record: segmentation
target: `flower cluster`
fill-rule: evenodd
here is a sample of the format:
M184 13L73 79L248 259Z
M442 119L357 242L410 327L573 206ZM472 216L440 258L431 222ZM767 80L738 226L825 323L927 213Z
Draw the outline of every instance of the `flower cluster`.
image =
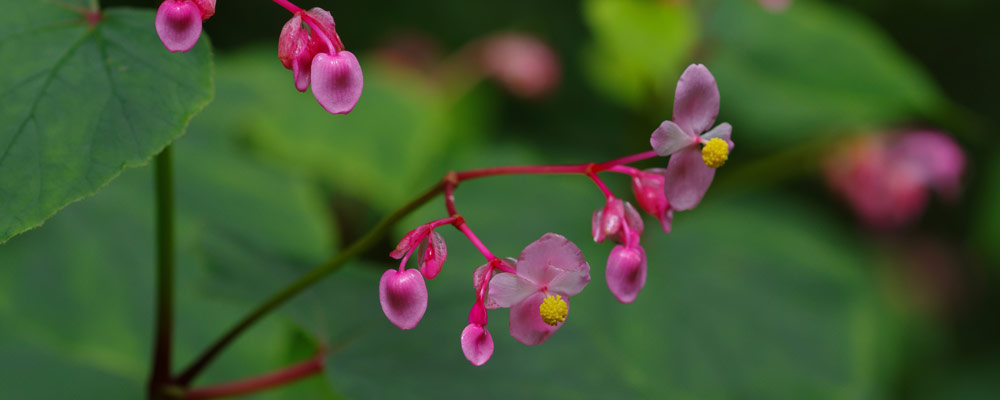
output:
M294 14L285 25L279 36L279 58L286 69L292 70L295 88L303 93L311 86L314 97L325 110L334 114L346 114L353 110L360 98L363 88L363 76L360 64L354 54L346 50L335 29L334 19L328 11L317 7L306 11L285 0L273 0ZM216 0L166 0L159 7L155 23L157 32L165 47L172 52L185 52L193 48L201 34L203 21L214 15Z
M829 186L843 197L863 222L870 227L883 230L897 228L912 222L920 215L926 206L930 190L934 190L947 200L953 200L959 195L961 178L966 164L965 153L949 135L935 131L912 131L903 133L866 136L849 142L825 160L824 170Z
M570 298L583 290L591 280L590 266L579 248L564 236L549 232L525 247L517 259L496 257L475 235L455 208L454 190L461 181L496 175L543 173L575 173L590 177L605 196L604 206L592 214L592 236L595 243L610 240L618 244L610 251L605 273L608 287L621 303L634 302L645 283L647 272L646 254L639 241L644 228L642 217L632 204L615 196L598 176L600 172L622 173L631 177L633 191L640 208L657 218L665 232L670 233L674 211L691 210L702 200L714 176L715 169L727 162L732 146L730 125L724 123L712 128L719 110L720 95L714 78L704 65L691 65L682 75L677 85L673 121L664 121L650 138L653 150L606 162L570 165L497 167L449 174L443 181L448 217L419 226L405 235L390 256L401 260L398 269L387 270L380 279L379 296L383 312L393 324L402 329L414 329L426 311L428 298L425 279L433 279L439 273L447 255L444 239L434 230L445 225L455 226L483 255L488 262L473 271L473 286L476 297L468 317L468 324L460 334L460 344L467 359L474 365L482 365L491 358L494 349L493 338L487 329L489 309L506 308L510 309L509 330L512 337L526 345L541 345L567 321ZM639 170L626 165L658 156L671 156L666 169ZM407 262L416 252L418 269L406 269Z

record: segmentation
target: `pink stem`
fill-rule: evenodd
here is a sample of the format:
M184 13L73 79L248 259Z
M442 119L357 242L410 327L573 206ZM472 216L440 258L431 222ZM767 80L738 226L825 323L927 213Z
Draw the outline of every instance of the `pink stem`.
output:
M444 193L445 203L447 211L450 216L454 216L458 215L454 202L455 202L454 194L455 184L449 182L445 187Z
M495 260L499 259L489 251L489 250L475 234L471 230L464 222L463 222L455 226L457 227L483 255L488 261L492 262Z
M425 224L430 230L436 229L438 227L446 225L454 224L461 217L455 216L450 217L441 219Z
M277 4L288 10L290 12L294 14L304 11L304 10L298 7L287 0L272 0Z
M595 172L606 170L614 166L628 164L656 157L658 156L654 150L644 152L628 156L598 164L593 168Z
M189 400L221 398L238 396L262 391L270 388L287 384L323 371L324 365L325 351L321 351L315 356L303 362L285 368L281 370L242 380L201 388L192 389L186 393L185 399Z
M460 172L457 175L459 181L463 181L483 177L502 175L531 174L584 174L589 164L576 164L574 165L549 165L527 166L515 166L495 167L472 170Z
M405 271L405 267L408 261L408 260L416 249L419 248L419 245L412 247L401 260L399 268L399 272L403 272Z
M597 174L592 171L588 171L586 176L590 177L605 195L609 199L614 197L613 193L610 190L605 184L597 175Z
M311 29L311 33L316 35L322 38L327 45L329 49L335 50L335 52L343 50L342 48L339 49L332 43L330 38L321 30L313 19L307 15L303 15L303 19L306 23Z
M606 169L606 171L627 174L633 176L637 175L641 172L639 169L623 165L617 165Z

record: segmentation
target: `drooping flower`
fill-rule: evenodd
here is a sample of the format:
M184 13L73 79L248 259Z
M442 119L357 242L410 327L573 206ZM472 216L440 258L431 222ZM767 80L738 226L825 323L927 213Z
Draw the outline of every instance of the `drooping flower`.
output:
M714 76L703 65L693 64L684 71L677 84L672 121L665 121L653 132L650 143L659 156L671 156L665 174L665 194L673 210L688 210L694 208L703 198L714 177L715 170L726 162L733 147L731 136L732 127L727 123L723 123L710 130L719 111L720 97Z
M160 40L170 52L187 52L196 44L202 32L202 22L214 15L216 0L164 0L158 9L155 20L155 27Z
M647 264L645 252L641 246L616 245L609 255L606 272L606 281L612 294L622 303L632 303L645 284L647 272Z
M414 269L403 270L389 269L382 275L379 287L379 297L383 312L392 323L401 329L413 329L419 322L427 309L428 299L426 284L419 271Z
M964 153L951 137L943 133L931 131L918 131L902 134L869 136L852 141L826 159L824 170L829 186L843 196L856 213L868 226L878 229L894 229L912 222L922 213L926 206L931 189L949 201L958 196L961 177L966 163Z
M542 343L554 333L564 323L569 311L568 298L582 291L590 280L590 267L578 247L561 235L548 233L526 247L522 252L517 262L516 273L501 272L496 274L489 283L489 297L501 307L510 307L510 332L513 337L525 345L536 345Z
M284 26L279 38L279 58L286 69L292 70L296 89L303 92L311 86L315 98L326 111L335 114L345 114L351 112L360 98L363 88L363 76L360 64L352 52L346 51L336 31L334 19L328 11L318 7L307 11L296 13Z
M494 345L492 337L488 330L482 325L471 323L462 331L460 338L463 353L469 362L476 366L480 366L486 363L491 357L494 349Z

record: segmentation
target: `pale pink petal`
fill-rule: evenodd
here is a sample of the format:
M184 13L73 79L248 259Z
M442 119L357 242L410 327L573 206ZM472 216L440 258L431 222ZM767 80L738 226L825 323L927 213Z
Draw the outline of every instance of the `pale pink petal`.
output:
M579 248L563 236L552 233L547 233L524 249L519 257L517 265L517 274L540 286L546 285L562 271L589 271L590 267Z
M707 166L702 159L701 151L696 147L692 147L674 154L669 161L666 173L666 182L665 193L673 209L681 211L691 209L698 205L704 196L714 177L715 169Z
M711 128L719 111L720 103L720 94L714 77L705 66L698 64L692 64L684 71L677 84L673 114L673 121L685 132L691 135L697 135Z
M460 340L463 352L468 361L476 366L481 366L489 360L494 350L493 340L491 334L483 326L475 324L470 324L462 331Z
M510 308L510 334L517 340L526 345L535 345L543 343L546 340L560 327L565 323L560 322L555 326L551 326L545 323L540 314L540 306L546 296L542 293L536 293ZM567 301L567 307L569 304L568 299L563 299Z
M551 281L547 287L549 292L567 297L575 295L581 292L591 280L589 271L575 271L573 272L564 272L560 274Z
M420 271L426 279L434 279L441 270L443 264L447 256L447 249L443 238L439 233L432 231L421 243L417 252L418 258L417 260Z
M194 47L200 37L202 30L202 12L195 3L188 1L166 0L160 6L156 14L155 25L157 33L165 47L172 52L185 52Z
M714 138L718 138L724 140L728 145L729 151L732 151L734 147L734 143L731 139L732 127L729 123L722 123L717 126L705 134L701 135L701 139L706 142Z
M379 295L383 312L392 323L401 329L412 329L417 325L426 311L428 300L427 288L424 280L419 271L412 269L401 272L391 268L385 272L380 280Z
M644 229L644 224L641 216L630 202L624 202L624 211L625 221L631 231L641 235Z
M345 114L351 112L360 98L363 87L363 79L361 67L356 57L350 51L341 51L334 54L319 53L315 56L312 63L311 80L313 94L322 107L332 114Z
M668 156L685 147L694 145L698 143L696 135L683 130L675 123L671 121L663 121L659 127L653 132L650 139L650 143L655 152L661 156Z
M609 288L619 302L626 303L632 303L645 284L647 272L647 265L645 251L640 247L628 247L619 245L614 248L609 255L606 273L606 280Z
M606 236L603 229L601 229L601 222L603 219L603 209L599 210L595 210L592 216L592 234L593 240L597 243L603 242Z
M519 276L509 273L498 273L489 281L488 293L488 297L500 307L510 307L522 301L533 293L538 292L540 287Z

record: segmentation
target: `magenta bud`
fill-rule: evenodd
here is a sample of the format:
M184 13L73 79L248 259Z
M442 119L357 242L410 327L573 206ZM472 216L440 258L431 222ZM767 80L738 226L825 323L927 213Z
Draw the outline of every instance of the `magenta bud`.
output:
M311 81L313 94L322 107L327 111L334 114L346 114L353 110L360 98L363 87L363 79L361 67L356 57L350 51L341 51L334 54L320 53L314 57L311 67Z
M485 306L482 301L477 301L474 305L470 311L469 317L468 319L470 323L484 326L488 324L488 319L487 310Z
M164 45L170 52L185 52L194 47L200 37L202 30L202 22L205 14L198 4L189 0L166 0L159 6L155 20L156 32ZM214 13L214 3L212 9Z
M609 256L606 271L606 279L609 289L619 302L628 304L633 302L645 284L647 273L647 265L646 256L643 249L639 246L631 247L619 245L614 247Z
M596 214L592 223L597 224L591 228L596 242L601 242L605 237L616 234L621 228L624 218L624 203L619 199L615 198L611 198L607 200L605 207L600 212Z
M417 252L418 256L417 261L420 271L426 279L433 279L438 275L447 256L447 251L443 237L437 232L432 231L421 242Z
M385 272L380 280L379 293L381 306L384 313L391 322L401 329L412 329L417 325L426 311L428 300L427 288L424 280L419 271L412 269L401 272L391 268Z
M471 322L462 332L460 339L463 352L468 361L476 366L480 366L487 362L491 357L494 350L494 343L491 335L485 327Z
M640 171L637 175L633 176L632 183L632 188L637 202L643 210L652 215L657 217L664 213L668 207L669 203L665 195L664 189L665 185L665 176L661 174L652 172Z

